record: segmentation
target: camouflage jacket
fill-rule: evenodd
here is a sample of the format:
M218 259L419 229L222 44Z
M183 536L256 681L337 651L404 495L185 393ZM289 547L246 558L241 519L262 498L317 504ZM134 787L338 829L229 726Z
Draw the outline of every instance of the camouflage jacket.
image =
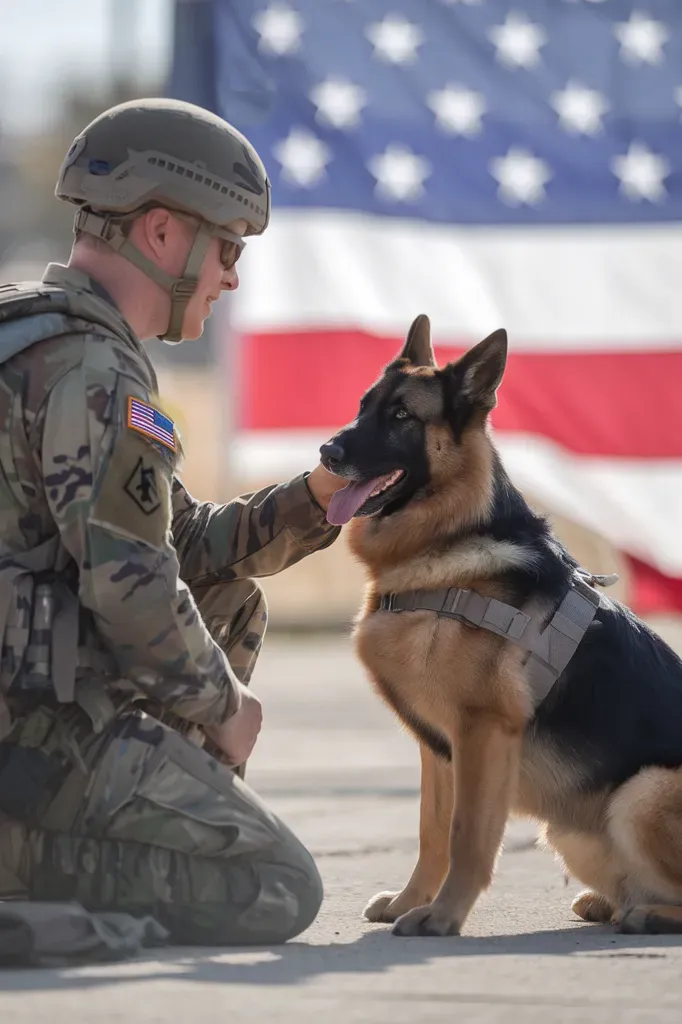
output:
M56 567L71 577L80 602L75 677L96 676L127 683L177 715L203 725L216 724L230 716L238 706L237 684L226 658L203 624L189 589L190 584L274 574L333 542L340 530L330 526L306 485L305 474L222 505L194 500L176 474L181 442L172 422L162 412L154 369L143 347L102 288L81 272L51 263L42 282L77 292L106 319L114 317L116 330L81 321L78 330L58 333L35 343L0 366L0 566L48 542L57 545ZM6 610L0 686L7 693L30 648L33 591L17 586Z

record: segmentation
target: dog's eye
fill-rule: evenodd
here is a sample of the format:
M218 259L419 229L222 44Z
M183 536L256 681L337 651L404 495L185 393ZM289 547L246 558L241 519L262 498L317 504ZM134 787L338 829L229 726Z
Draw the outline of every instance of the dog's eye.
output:
M394 416L397 419L403 419L408 417L409 413L403 407L395 409Z

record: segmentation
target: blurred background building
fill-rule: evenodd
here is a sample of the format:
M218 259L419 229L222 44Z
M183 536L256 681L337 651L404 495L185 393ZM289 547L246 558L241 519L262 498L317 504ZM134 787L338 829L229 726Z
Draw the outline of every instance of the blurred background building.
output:
M148 346L188 449L183 477L195 496L219 501L314 466L319 444L354 415L359 396L394 354L415 314L430 314L439 360L453 358L500 325L509 330L511 358L493 421L504 462L530 501L551 516L562 537L590 569L622 573L617 592L677 643L682 605L682 225L682 4L675 0L95 0L77 5L74 0L0 0L0 281L37 277L47 261L68 259L72 212L52 195L57 170L72 139L100 110L123 99L168 94L200 103L232 121L252 139L267 165L273 186L273 216L266 236L251 241L242 261L240 292L222 300L201 342L171 347L153 340ZM266 583L273 626L348 625L359 602L362 580L342 541Z

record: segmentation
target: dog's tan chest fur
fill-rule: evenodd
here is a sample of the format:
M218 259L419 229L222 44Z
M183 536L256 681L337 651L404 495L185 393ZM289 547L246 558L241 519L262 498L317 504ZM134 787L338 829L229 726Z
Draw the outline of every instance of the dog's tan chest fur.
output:
M527 692L520 663L522 654L520 649L511 650L498 638L452 619L442 618L429 611L398 613L373 610L376 601L370 597L365 612L356 623L354 640L356 651L377 691L405 719L402 711L408 711L437 731L456 736L461 712L482 709L522 727L528 712ZM509 681L516 676L517 686Z
M376 691L408 726L415 718L427 724L436 733L456 736L461 713L479 707L489 711L495 707L500 715L518 723L530 721L531 711L522 678L521 651L500 641L492 645L489 636L455 621L438 618L431 612L393 613L373 610L376 601L369 599L364 613L356 622L354 639L356 651ZM565 827L593 830L603 808L603 798L583 798L580 793L584 779L579 763L563 756L548 742L526 729L518 782L512 802L512 811L516 815ZM508 685L517 670L520 684L515 688Z
M409 710L420 719L436 729L441 730L445 719L451 721L455 710L448 699L437 672L439 648L443 646L442 627L433 614L416 612L408 616L385 612L378 612L363 619L356 627L355 638L356 651L377 691L396 711ZM451 633L460 628L457 623L449 623Z

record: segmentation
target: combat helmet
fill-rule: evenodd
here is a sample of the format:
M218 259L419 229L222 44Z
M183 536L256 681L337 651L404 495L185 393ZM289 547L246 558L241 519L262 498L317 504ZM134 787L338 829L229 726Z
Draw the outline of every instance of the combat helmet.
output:
M186 102L153 97L121 103L100 114L74 139L60 170L54 195L79 207L73 230L98 236L172 295L168 329L159 338L170 343L180 342L185 309L195 289L205 254L213 236L221 238L237 259L245 242L225 226L240 217L249 223L245 235L262 235L270 218L270 185L263 162L250 142L228 122L200 107ZM157 204L198 220L197 233L181 277L173 277L144 256L127 238L126 227L138 214Z

